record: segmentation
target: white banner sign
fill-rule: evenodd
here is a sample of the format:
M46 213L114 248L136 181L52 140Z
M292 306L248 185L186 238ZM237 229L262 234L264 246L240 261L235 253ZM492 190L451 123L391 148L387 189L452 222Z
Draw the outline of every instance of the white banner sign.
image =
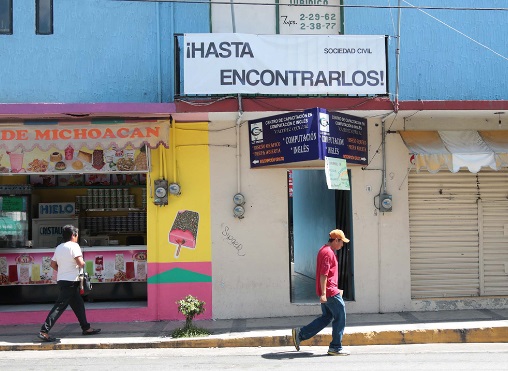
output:
M346 160L342 159L335 158L325 157L325 173L327 184L328 189L345 190L350 190L350 184L347 169L347 165Z
M387 74L385 36L317 35L261 35L239 34L209 34L185 34L184 39L184 93L189 95L214 94L234 94L238 93L253 94L343 94L348 95L387 94Z

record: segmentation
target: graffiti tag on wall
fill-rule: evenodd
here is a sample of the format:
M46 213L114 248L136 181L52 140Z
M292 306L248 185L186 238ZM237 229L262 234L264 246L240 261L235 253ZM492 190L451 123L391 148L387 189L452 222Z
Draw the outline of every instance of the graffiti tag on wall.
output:
M222 224L221 225L222 229L223 228L222 232L223 238L226 242L235 248L238 256L244 256L246 255L244 251L242 251L243 249L243 245L231 234L229 226Z

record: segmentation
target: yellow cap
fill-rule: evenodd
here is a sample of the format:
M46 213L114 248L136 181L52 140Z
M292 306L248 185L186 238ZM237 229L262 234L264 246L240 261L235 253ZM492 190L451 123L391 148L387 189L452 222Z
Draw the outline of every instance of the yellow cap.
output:
M336 230L332 230L329 235L330 237L330 239L340 239L346 243L350 242L350 240L346 238L346 237L343 231L338 229L334 229Z

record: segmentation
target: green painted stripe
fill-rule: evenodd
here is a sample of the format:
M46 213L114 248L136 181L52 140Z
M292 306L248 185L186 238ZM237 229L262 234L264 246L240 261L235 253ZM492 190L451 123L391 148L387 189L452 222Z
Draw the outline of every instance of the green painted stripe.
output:
M170 270L169 270L148 278L147 282L150 284L171 283L180 283L203 282L212 282L212 278L211 276L195 272L180 268L175 268Z

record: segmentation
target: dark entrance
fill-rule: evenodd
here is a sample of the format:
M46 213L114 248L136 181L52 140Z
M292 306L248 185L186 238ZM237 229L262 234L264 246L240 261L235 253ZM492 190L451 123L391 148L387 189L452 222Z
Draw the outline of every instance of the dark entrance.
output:
M339 274L339 284L344 290L344 300L354 300L354 289L353 250L354 239L352 235L352 208L351 191L328 190L326 183L324 170L290 170L288 174L289 193L288 197L289 213L289 233L291 293L291 303L315 303L317 299L315 292L315 264L317 251L327 240L329 231L335 228L342 229L351 240L337 255L340 269Z

